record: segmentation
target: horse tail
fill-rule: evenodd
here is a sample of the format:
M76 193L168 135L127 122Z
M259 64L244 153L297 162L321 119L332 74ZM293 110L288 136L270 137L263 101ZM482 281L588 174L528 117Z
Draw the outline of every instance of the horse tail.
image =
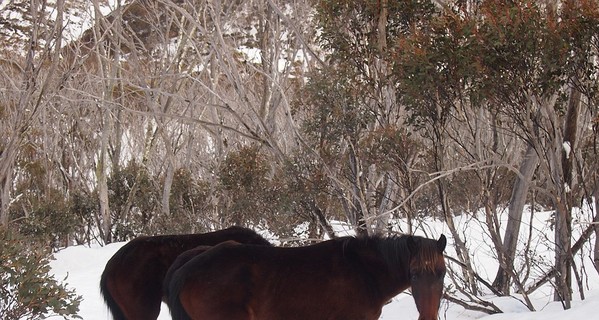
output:
M164 288L166 295L166 301L170 311L171 316L173 320L191 320L190 316L188 315L180 301L179 297L180 293L185 281L184 276L180 273L180 269L171 274L173 275L164 280L171 280L164 284Z
M107 285L108 277L109 270L111 266L109 261L101 277L100 282L100 291L109 310L115 320L127 320L123 312L119 306L114 299Z

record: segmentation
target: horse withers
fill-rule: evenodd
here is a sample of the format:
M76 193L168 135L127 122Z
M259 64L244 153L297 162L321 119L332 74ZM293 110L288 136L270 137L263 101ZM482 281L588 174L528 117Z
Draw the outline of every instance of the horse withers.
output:
M265 246L271 245L268 241L252 230L240 227L231 227L227 229L200 234L151 236L144 236L133 239L117 251L107 263L101 278L100 285L101 292L114 320L154 320L158 317L163 296L163 289L162 284L166 273L173 262L181 253L199 246L213 246L226 241L232 240L237 242Z
M443 254L447 239L442 235L438 240L423 238L418 236L345 238L334 239L310 246L290 248L266 247L228 242L203 250L173 271L168 284L168 303L174 320L192 319L197 320L306 320L371 320L378 319L386 302L396 295L410 287L419 313L419 320L436 320L443 290L443 281L446 269Z
M163 281L163 297L167 299L170 296L168 283L170 283L174 274L179 268L192 259L198 255L203 253L208 250L214 246L198 246L180 254L173 262L167 271ZM219 244L219 245L230 244L238 244L240 243L233 240L229 240Z

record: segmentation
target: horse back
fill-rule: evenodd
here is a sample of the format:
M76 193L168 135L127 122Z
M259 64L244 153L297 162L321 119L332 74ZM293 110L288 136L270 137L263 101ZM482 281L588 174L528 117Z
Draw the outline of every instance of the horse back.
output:
M369 287L369 277L358 255L345 247L342 241L327 241L316 245L294 248L262 247L250 245L219 245L192 259L177 271L169 285L172 294L169 304L175 304L179 311L184 311L192 319L233 319L279 319L283 316L289 320L310 318L315 314L322 315L322 319L376 319L384 302L374 298ZM354 300L346 299L347 292L351 292ZM351 303L359 298L360 304ZM223 317L214 318L215 313Z

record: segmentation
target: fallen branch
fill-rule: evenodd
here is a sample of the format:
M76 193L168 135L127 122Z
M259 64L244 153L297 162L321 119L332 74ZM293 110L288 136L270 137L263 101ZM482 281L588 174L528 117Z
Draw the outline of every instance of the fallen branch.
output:
M459 305L463 307L468 310L478 311L483 313L492 314L503 313L499 308L492 303L484 300L479 300L480 305L471 304L465 301L459 299L444 292L443 298L451 302Z

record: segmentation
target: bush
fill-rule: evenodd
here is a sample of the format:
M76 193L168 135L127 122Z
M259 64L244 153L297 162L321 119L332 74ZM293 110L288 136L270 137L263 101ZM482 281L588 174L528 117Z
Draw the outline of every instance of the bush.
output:
M43 195L38 195L28 194L21 198L22 208L28 208L18 213L21 218L15 226L18 226L18 230L21 235L42 241L56 249L70 244L68 240L82 224L82 220L71 210L68 200L62 191L49 187Z
M0 319L8 320L41 319L51 316L57 316L67 319L82 319L77 314L79 310L79 305L82 297L76 295L73 290L69 290L50 275L49 261L51 257L50 251L4 229L0 228Z

